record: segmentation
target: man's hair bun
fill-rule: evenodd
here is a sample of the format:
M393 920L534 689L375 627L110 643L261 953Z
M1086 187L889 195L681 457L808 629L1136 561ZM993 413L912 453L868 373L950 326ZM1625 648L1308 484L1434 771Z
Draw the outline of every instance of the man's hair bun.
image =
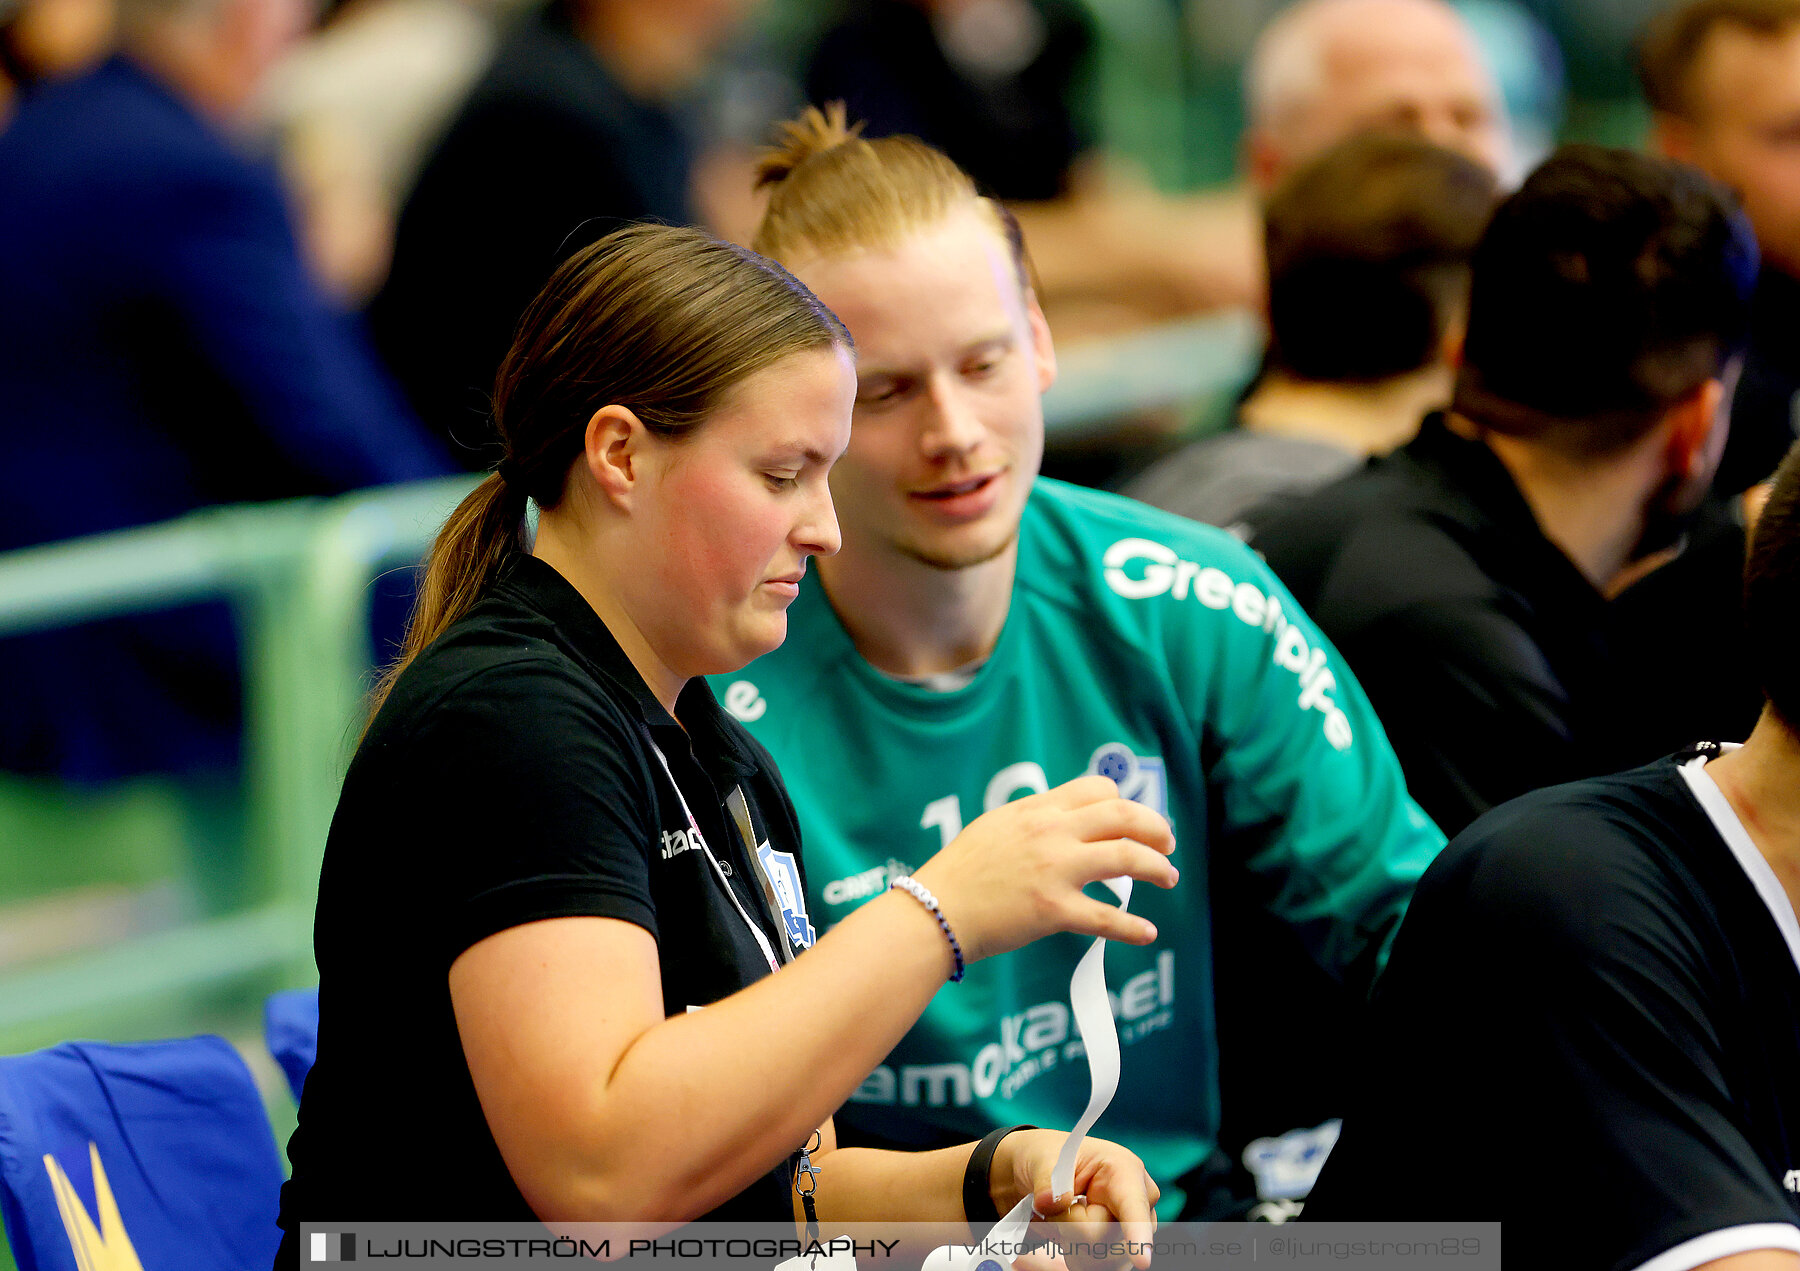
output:
M864 128L862 121L849 125L845 102L833 101L821 107L808 106L797 119L786 121L779 125L780 143L762 149L758 157L756 187L760 188L783 181L798 167L812 157L842 145L858 137Z

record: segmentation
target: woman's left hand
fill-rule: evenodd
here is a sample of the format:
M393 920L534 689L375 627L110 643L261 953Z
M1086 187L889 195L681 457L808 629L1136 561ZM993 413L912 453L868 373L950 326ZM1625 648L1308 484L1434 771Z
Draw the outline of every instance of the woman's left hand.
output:
M1059 1245L1096 1245L1123 1242L1130 1251L1121 1257L1074 1257L1068 1261L1076 1267L1133 1266L1142 1271L1150 1265L1150 1246L1157 1224L1154 1208L1161 1192L1137 1156L1114 1142L1087 1137L1078 1151L1074 1174L1074 1195L1053 1196L1050 1175L1068 1134L1053 1130L1029 1130L1010 1133L998 1145L990 1173L990 1190L997 1210L1004 1215L1026 1194L1033 1196L1034 1209L1059 1227L1054 1237Z

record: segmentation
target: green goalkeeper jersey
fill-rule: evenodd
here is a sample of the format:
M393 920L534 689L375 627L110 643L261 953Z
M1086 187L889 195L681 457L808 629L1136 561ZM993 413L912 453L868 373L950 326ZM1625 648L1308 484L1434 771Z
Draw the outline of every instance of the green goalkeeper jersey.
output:
M1215 956L1209 893L1209 854L1228 853L1268 881L1272 907L1329 972L1371 969L1443 836L1413 802L1381 726L1342 660L1259 559L1228 534L1113 496L1039 478L1024 514L1010 611L992 655L965 686L944 692L883 676L857 653L818 582L808 578L792 608L783 647L713 684L723 703L774 754L802 821L811 918L822 931L925 861L983 811L1086 773L1102 773L1173 822L1182 881L1174 891L1138 886L1131 907L1156 923L1161 938L1147 948L1111 945L1105 963L1124 1061L1119 1091L1095 1132L1136 1150L1165 1191L1162 1211L1172 1216L1183 1199L1172 1183L1214 1150L1220 1117L1213 978ZM1064 934L971 966L964 981L941 990L918 1023L838 1114L839 1121L890 1143L931 1146L1015 1122L1068 1128L1086 1106L1090 1081L1068 1005L1070 975L1090 939Z

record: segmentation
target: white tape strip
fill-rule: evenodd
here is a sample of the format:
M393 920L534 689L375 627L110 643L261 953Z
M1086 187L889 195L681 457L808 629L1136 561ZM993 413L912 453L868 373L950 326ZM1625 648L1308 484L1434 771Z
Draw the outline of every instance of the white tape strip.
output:
M1090 1071L1091 1091L1088 1106L1061 1149L1052 1174L1052 1189L1058 1197L1073 1191L1075 1162L1081 1143L1115 1096L1121 1071L1120 1045L1105 983L1103 960L1106 940L1098 937L1078 964L1071 981L1071 1006L1084 1046ZM1129 876L1105 880L1107 886L1118 896L1122 910L1129 907L1132 882Z
M1058 1197L1073 1191L1074 1170L1081 1143L1115 1096L1121 1071L1120 1046L1104 978L1104 939L1097 938L1078 964L1071 981L1071 1006L1084 1046L1090 1071L1091 1091L1088 1106L1061 1148L1052 1173L1052 1189ZM942 1246L925 1258L921 1271L976 1271L989 1260L1008 1266L1012 1258L991 1254L986 1247L1021 1248L1032 1218L1032 1196L1025 1196L976 1246ZM1121 908L1128 908L1133 884L1129 876L1105 880L1105 885L1119 898Z

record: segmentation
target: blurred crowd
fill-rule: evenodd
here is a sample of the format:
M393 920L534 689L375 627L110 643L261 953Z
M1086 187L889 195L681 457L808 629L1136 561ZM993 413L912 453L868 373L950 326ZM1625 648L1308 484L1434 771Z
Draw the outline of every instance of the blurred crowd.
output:
M799 102L839 100L870 135L913 133L941 147L1014 210L1031 251L1039 297L1064 342L1214 309L1248 306L1269 316L1271 345L1229 428L1140 475L1134 494L1220 525L1404 443L1429 409L1447 404L1461 345L1469 256L1493 200L1537 160L1560 111L1564 61L1539 14L1503 0L1318 0L1266 7L1253 31L1215 6L1144 0L1141 26L1187 40L1171 54L1192 81L1226 49L1239 48L1243 125L1227 183L1172 190L1102 129L1121 58L1118 14L1071 0L862 0L820 7L713 0L355 0L315 11L303 0L5 0L0 19L0 400L8 445L0 551L166 519L202 505L332 492L492 464L486 400L518 315L557 261L622 223L699 223L741 242L758 217L754 150ZM1729 500L1766 477L1787 445L1800 362L1788 330L1800 317L1800 181L1791 178L1794 16L1780 3L1686 8L1638 42L1650 147L1708 171L1742 199L1765 258L1720 481L1687 554L1685 587L1657 578L1659 614L1680 627L1706 577L1728 608L1741 529ZM235 746L229 623L222 613L36 641L6 659L11 711L0 765L79 776L220 762ZM1093 461L1090 480L1111 483L1155 457L1151 450ZM1691 692L1697 714L1718 696L1710 683ZM1371 130L1387 140L1334 148Z
M1271 9L1248 41L1205 5L1142 7L1196 46L1175 52L1196 66L1207 43L1243 46L1236 178L1204 189L1168 189L1102 134L1103 48L1118 18L1073 0L857 0L834 6L765 6L738 0L351 0L319 13L301 0L6 0L0 18L0 423L7 441L0 551L164 520L200 506L339 491L492 465L487 396L521 310L559 260L625 222L698 223L743 241L759 216L755 147L801 101L839 101L868 135L914 133L939 146L1014 210L1031 253L1036 290L1061 340L1107 336L1209 309L1252 308L1268 319L1268 350L1226 427L1137 474L1129 493L1242 534L1419 433L1420 421L1471 392L1464 354L1471 260L1495 202L1540 159L1564 73L1550 30L1525 6L1424 0L1307 0ZM1629 681L1674 640L1732 635L1746 501L1788 447L1800 370L1800 58L1800 6L1769 0L1708 0L1665 13L1636 42L1650 149L1703 170L1741 200L1762 251L1730 422L1686 468L1598 480L1591 454L1542 478L1611 509L1570 517L1623 552L1583 562L1526 476L1513 476L1558 557L1573 560L1599 646L1527 669L1511 687L1470 689L1484 706L1518 705L1528 721L1514 740L1542 758L1528 782L1447 768L1446 825L1554 774L1583 772L1700 733L1737 735L1755 715L1757 690L1729 664L1659 698L1655 720L1582 706L1596 657ZM0 748L6 769L86 778L229 763L237 736L231 623L222 608L12 641L0 677L11 705ZM1573 369L1606 355L1601 330L1570 328ZM1145 468L1149 452L1094 465L1095 484ZM1405 712L1439 696L1404 692L1388 716L1407 755ZM1427 711L1425 751L1445 748ZM1381 676L1358 664L1381 706Z
M1442 4L1394 0L1362 14L1331 5L1289 8L1257 38L1244 73L1243 181L1207 192L1165 192L1098 134L1100 16L1072 0L882 0L837 6L763 6L744 0L353 0L317 11L304 0L5 0L0 11L0 414L9 447L0 551L168 519L199 506L348 490L492 463L486 400L518 314L558 260L619 224L648 217L746 239L759 211L751 176L756 146L799 101L841 99L872 135L911 132L937 144L1015 208L1031 244L1041 295L1064 340L1218 307L1256 305L1263 289L1258 204L1297 164L1332 141L1368 126L1397 125L1505 172L1517 166L1499 90L1464 21ZM222 608L15 642L0 673L12 710L0 741L0 767L86 778L229 763L239 728L230 620ZM1210 27L1197 7L1187 24L1202 38ZM1096 472L1143 466L1126 455Z

